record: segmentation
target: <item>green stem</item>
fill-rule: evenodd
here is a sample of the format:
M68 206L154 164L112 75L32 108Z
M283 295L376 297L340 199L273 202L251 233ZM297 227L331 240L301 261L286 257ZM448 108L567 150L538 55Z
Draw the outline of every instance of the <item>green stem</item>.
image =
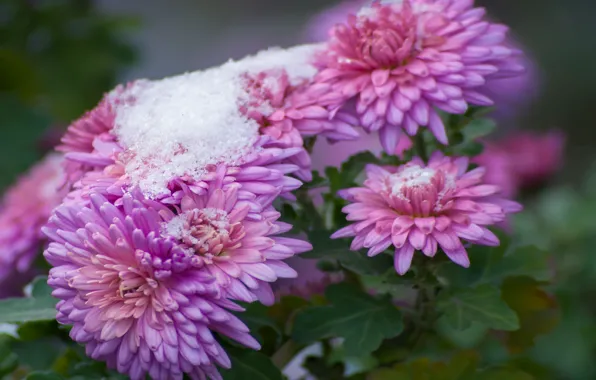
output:
M426 149L426 145L422 131L415 135L414 142L416 152L421 159L426 162L428 159L428 157Z

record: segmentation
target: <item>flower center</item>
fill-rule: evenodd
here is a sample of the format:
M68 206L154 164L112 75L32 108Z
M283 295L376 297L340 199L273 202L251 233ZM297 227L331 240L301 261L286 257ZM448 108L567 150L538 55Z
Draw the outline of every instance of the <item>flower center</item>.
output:
M388 184L391 194L397 197L402 198L406 197L409 189L415 189L432 185L432 180L436 174L436 170L429 168L424 168L418 165L408 165L400 171L391 175L388 179Z
M231 235L234 225L230 223L228 215L226 211L220 209L210 208L203 209L194 209L176 217L169 222L166 226L166 230L167 234L180 240L186 245L193 248L196 254L208 256L218 256L229 246Z

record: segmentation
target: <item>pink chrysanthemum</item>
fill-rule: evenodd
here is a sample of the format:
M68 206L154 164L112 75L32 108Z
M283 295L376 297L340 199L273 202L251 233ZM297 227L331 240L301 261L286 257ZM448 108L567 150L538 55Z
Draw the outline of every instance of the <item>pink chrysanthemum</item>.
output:
M270 284L280 278L291 278L296 276L296 272L282 260L313 248L310 244L300 240L276 236L291 229L290 225L278 221L280 214L270 206L263 208L251 200L239 200L238 195L241 184L235 183L225 186L221 183L213 182L206 193L199 194L186 191L180 203L179 213L175 213L164 207L160 213L166 222L162 235L175 237L181 246L194 253L196 262L201 266L205 266L230 298L247 302L258 300L266 304L272 304L274 299Z
M328 110L318 104L320 98L329 92L330 86L326 85L311 86L305 81L297 85L291 85L288 75L284 70L276 70L246 76L246 83L249 100L244 111L248 116L256 120L261 126L261 133L272 138L270 145L286 148L301 148L300 152L293 156L290 162L296 164L300 169L295 173L300 179L311 180L311 162L310 157L304 146L303 136L323 136L335 141L355 139L359 136L352 126L357 123L356 119L344 113L333 116Z
M504 45L507 27L483 21L485 9L473 7L473 0L406 0L383 4L377 2L361 11L357 16L350 15L346 24L337 25L333 30L327 49L319 53L318 62L321 69L316 82L331 84L337 101L330 100L326 105L333 108L354 110L360 118L360 123L368 132L379 131L383 147L389 153L393 152L403 131L414 136L420 126L427 126L441 143L448 144L444 125L437 112L438 109L455 114L465 113L469 105L493 105L492 101L480 91L487 79L515 75L524 69L513 59L519 52Z
M57 306L59 323L74 325L69 335L76 341L85 345L87 354L94 359L106 361L109 366L135 379L144 379L148 373L153 379L182 379L185 373L196 379L221 379L215 365L230 367L230 360L212 333L217 332L251 348L259 349L259 344L248 334L248 328L228 310L239 311L243 309L221 296L221 289L198 256L185 250L171 238L162 237L163 220L158 211L162 206L137 194L125 194L121 207L117 207L99 195L92 195L90 205L86 207L64 205L58 208L44 231L52 241L44 255L52 266L48 283L55 289L53 295L61 300Z
M59 190L64 180L63 172L61 167L63 159L60 155L51 154L35 166L12 187L5 194L0 211L0 298L20 292L20 287L31 279L31 264L41 251L43 239L40 229L47 221L53 208L57 206L65 195L64 191Z
M437 151L430 159L428 165L418 158L402 166L384 168L372 165L367 166L367 179L362 188L354 188L341 191L340 196L353 203L344 208L348 220L354 223L336 232L331 238L355 236L350 248L354 250L368 248L369 256L377 255L393 245L395 249L394 259L396 271L400 274L407 273L415 250L419 250L429 257L434 257L439 246L453 262L468 268L470 262L461 239L476 244L495 246L499 244L499 240L487 227L504 221L507 213L518 212L521 208L520 204L497 197L498 186L483 184L484 169L480 167L467 172L468 158L447 158Z

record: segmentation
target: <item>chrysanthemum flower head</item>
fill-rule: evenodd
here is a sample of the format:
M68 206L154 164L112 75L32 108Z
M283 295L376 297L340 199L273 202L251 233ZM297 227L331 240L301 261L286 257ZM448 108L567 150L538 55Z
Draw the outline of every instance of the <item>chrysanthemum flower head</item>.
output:
M259 344L249 335L247 327L229 311L242 309L221 296L221 288L196 255L187 251L172 238L162 236L163 220L158 212L163 206L136 193L124 195L121 207L117 207L98 194L93 194L89 205L81 208L79 204L64 205L57 209L44 233L53 240L44 255L53 266L50 272L49 283L55 289L53 295L62 300L57 304L59 322L73 325L70 335L76 341L85 345L87 354L97 360L106 361L109 366L136 379L144 379L147 374L156 379L182 379L184 373L198 379L221 379L215 366L230 367L230 360L213 333L217 332L251 348L259 348Z
M58 206L65 194L61 188L65 180L62 169L63 156L56 154L50 154L34 167L5 193L0 210L0 297L7 296L19 291L21 286L31 279L31 264L41 251L44 238L39 229L47 222L53 208Z
M326 94L329 89L329 85L310 86L309 81L303 79L292 84L286 70L274 70L246 76L246 84L248 95L248 100L244 106L246 114L259 123L261 133L271 137L272 141L269 145L287 148L301 148L300 152L294 155L289 162L297 165L300 169L295 174L303 180L311 180L311 162L310 157L304 146L303 136L316 136L326 137L334 141L343 140L353 140L359 136L352 126L357 123L357 119L345 113L334 115L326 108L320 105L319 99Z
M282 260L312 249L310 244L300 240L274 236L292 229L290 225L276 221L281 215L270 206L263 207L250 200L238 200L240 184L234 183L225 187L220 183L213 183L205 193L199 195L188 190L182 198L179 213L174 213L165 207L160 211L166 222L161 235L174 237L178 244L194 254L194 263L207 269L230 298L247 302L251 302L257 299L266 304L272 304L274 299L270 284L280 278L291 278L296 276L296 272ZM259 215L251 217L251 213Z
M483 184L485 170L480 167L467 172L468 158L448 158L439 153L434 153L427 166L419 157L400 167L382 167L371 165L367 167L367 178L363 187L344 190L339 195L352 203L344 208L348 220L354 223L336 232L332 238L354 236L351 247L354 251L367 247L369 256L377 255L393 245L395 249L394 259L396 271L401 275L408 271L415 251L419 251L432 258L440 247L452 261L467 268L470 263L462 240L475 244L494 246L499 244L499 240L487 227L504 221L507 213L521 211L521 206L517 203L499 198L497 186Z
M504 45L507 27L484 21L484 8L473 8L473 0L404 0L402 1L376 2L370 7L365 7L356 15L349 16L348 22L334 27L327 49L322 51L317 60L321 70L317 77L318 83L332 84L332 93L342 95L335 101L329 101L328 106L351 110L357 114L363 127L369 132L378 131L384 148L388 153L393 152L403 131L410 135L416 134L420 126L427 126L441 143L447 144L447 134L437 110L458 114L464 113L469 105L492 105L492 101L478 90L490 78L514 75L524 70L517 62L510 60L519 52Z

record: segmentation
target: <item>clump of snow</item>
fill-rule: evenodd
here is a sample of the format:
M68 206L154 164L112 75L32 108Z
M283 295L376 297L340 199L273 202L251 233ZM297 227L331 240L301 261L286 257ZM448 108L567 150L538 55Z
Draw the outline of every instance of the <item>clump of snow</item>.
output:
M431 168L422 167L418 165L409 165L391 176L389 180L391 188L392 194L396 196L402 196L404 188L411 188L425 186L430 184L437 171Z
M309 63L317 45L305 45L289 49L273 48L245 58L239 61L229 61L221 66L153 81L143 80L133 83L114 96L112 102L116 115L114 133L125 150L120 158L133 185L138 185L145 196L154 197L168 193L167 184L177 177L187 175L197 179L204 175L206 166L221 163L232 165L240 164L243 157L254 149L254 144L259 135L259 125L240 111L240 106L247 100L242 78L243 74L255 74L266 70L285 69L291 83L298 83L315 75L317 70ZM126 102L117 102L114 98L134 99Z

